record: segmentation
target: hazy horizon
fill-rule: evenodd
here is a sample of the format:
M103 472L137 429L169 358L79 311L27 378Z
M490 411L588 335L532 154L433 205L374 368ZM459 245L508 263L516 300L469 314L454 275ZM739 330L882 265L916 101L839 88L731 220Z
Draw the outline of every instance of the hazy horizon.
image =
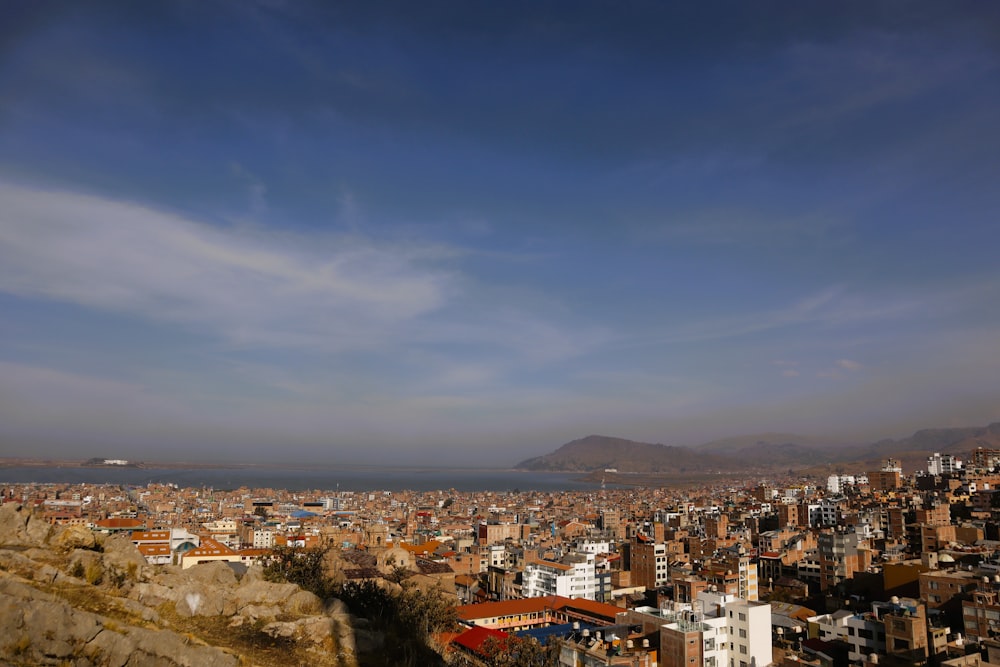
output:
M863 442L906 437L923 428L983 426L1000 420L1000 187L1000 139L995 118L1000 102L1000 4L919 2L620 4L597 3L218 2L195 3L18 3L6 9L0 42L0 455L69 458L107 457L165 461L223 460L508 466L592 433L685 447L744 434L782 432Z

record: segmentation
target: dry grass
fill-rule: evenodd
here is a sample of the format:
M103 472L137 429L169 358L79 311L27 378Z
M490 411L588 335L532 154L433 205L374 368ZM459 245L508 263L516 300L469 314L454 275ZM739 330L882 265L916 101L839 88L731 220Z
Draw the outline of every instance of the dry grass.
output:
M174 631L196 638L198 642L222 648L238 656L242 665L262 667L284 667L290 664L330 665L337 665L335 654L321 655L306 651L306 647L292 640L277 639L262 633L264 621L248 622L238 627L230 627L231 616L199 616L187 617L179 615L171 604L165 604L158 608L158 612Z

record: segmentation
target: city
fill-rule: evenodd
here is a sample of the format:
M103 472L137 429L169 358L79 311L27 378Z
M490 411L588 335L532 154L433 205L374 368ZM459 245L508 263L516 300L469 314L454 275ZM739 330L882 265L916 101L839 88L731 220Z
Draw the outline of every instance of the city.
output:
M891 459L877 470L830 474L826 479L776 478L678 490L637 488L566 492L338 491L289 492L277 489L191 489L162 484L134 487L94 485L3 485L3 501L31 507L48 523L128 536L148 564L188 569L219 561L244 570L267 561L277 549L330 549L335 575L345 581L379 580L445 592L462 626L444 639L445 655L461 655L473 664L491 664L481 653L484 642L514 636L559 642L559 665L725 665L974 664L1000 661L1000 494L1000 450L977 448L964 461L950 454L932 454L923 469L906 473Z

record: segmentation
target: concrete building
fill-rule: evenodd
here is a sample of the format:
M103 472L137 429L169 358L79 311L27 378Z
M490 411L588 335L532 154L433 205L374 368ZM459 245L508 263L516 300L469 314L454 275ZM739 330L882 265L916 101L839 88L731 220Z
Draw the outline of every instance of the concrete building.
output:
M569 554L560 562L537 559L529 560L524 566L522 594L525 598L555 595L570 598L582 598L594 601L596 596L597 580L594 554Z
M956 474L962 471L962 461L956 457L949 454L942 455L936 452L927 458L927 470L930 475Z
M635 586L643 586L650 590L666 585L669 581L668 564L668 552L665 543L643 542L642 541L629 544L630 564L632 575L631 583Z
M856 532L844 532L839 529L821 532L818 537L818 555L820 570L820 589L824 591L853 576L854 572L865 571L871 564L871 553L866 543Z

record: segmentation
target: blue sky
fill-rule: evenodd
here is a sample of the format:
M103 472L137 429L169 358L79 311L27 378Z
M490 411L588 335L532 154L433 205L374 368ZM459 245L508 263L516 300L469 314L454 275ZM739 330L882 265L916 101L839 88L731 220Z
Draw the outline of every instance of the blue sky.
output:
M776 430L860 440L904 436L921 427L980 425L1000 419L1000 129L1000 5L975 2L705 2L409 2L319 3L240 0L158 3L7 3L0 33L0 451L7 455L278 461L508 465L592 432L670 444L695 444L727 436Z

